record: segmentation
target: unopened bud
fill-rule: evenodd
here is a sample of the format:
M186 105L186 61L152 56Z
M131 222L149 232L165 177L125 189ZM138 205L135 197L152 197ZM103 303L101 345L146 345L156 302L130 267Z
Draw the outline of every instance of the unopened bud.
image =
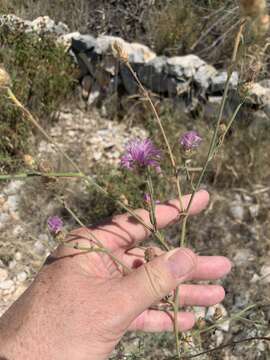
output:
M26 153L23 157L24 164L29 167L32 168L33 168L33 167L35 163L35 161L31 155L27 154Z

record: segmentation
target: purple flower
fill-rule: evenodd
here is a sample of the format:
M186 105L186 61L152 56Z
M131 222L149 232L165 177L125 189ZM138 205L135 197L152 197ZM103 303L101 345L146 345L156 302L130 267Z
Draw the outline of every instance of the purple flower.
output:
M158 172L160 169L159 162L161 158L161 150L157 149L150 139L141 140L139 139L134 139L127 144L125 153L121 159L121 166L129 170L140 169L150 166L154 167Z
M151 202L151 198L149 194L147 193L145 193L143 198L146 203L150 203Z
M146 203L150 204L151 202L151 198L149 194L150 193L145 193L143 197L145 203ZM160 204L161 203L158 199L157 201L156 199L155 204Z
M60 232L63 226L63 221L57 216L52 216L54 217L50 217L47 222L49 230L53 233L56 234Z
M198 134L196 131L189 131L185 133L184 133L182 137L180 139L180 143L183 147L185 151L191 150L199 146L202 140L202 139Z

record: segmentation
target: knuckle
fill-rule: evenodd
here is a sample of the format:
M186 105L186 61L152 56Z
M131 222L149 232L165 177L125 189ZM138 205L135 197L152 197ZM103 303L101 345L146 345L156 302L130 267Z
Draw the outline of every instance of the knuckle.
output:
M144 264L144 269L146 273L147 285L148 288L151 293L151 295L155 298L161 299L165 294L166 296L166 289L165 282L163 278L162 273L158 268L153 266L151 262Z

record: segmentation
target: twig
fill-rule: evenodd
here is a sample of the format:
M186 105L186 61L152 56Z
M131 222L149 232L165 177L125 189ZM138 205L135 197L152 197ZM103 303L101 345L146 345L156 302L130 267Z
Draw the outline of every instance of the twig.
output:
M207 350L197 354L188 356L185 356L181 359L190 359L194 358L207 354L215 352L219 350L221 350L227 347L234 346L241 343L251 341L257 340L266 341L270 341L270 337L264 337L256 336L258 337L253 337L242 339L243 340L233 341L229 342L223 345L221 345L212 349Z

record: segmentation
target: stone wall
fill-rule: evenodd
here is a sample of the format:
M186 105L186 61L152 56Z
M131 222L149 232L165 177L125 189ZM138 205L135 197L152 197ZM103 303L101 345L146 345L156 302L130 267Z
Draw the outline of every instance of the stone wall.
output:
M203 105L206 111L215 115L223 93L227 75L226 70L218 70L197 56L192 54L183 56L168 57L164 56L158 56L147 46L137 43L129 43L118 37L102 35L96 38L90 35L84 35L77 32L70 33L68 27L61 22L57 24L48 17L40 17L31 22L20 19L13 15L5 15L0 17L0 31L2 26L27 32L33 32L39 35L46 33L55 35L57 43L64 45L73 57L80 69L80 80L84 99L91 105L115 93L122 95L134 95L139 93L138 87L127 67L116 58L113 53L113 45L116 41L120 43L138 77L146 89L162 98L169 97L177 101L184 101L187 112L195 109L199 105ZM260 83L253 84L249 89L249 93L241 114L242 118L255 117L268 126L270 110L270 81L265 80ZM238 92L239 81L237 72L234 72L230 80L230 90L227 108L227 114L232 114L240 99Z

